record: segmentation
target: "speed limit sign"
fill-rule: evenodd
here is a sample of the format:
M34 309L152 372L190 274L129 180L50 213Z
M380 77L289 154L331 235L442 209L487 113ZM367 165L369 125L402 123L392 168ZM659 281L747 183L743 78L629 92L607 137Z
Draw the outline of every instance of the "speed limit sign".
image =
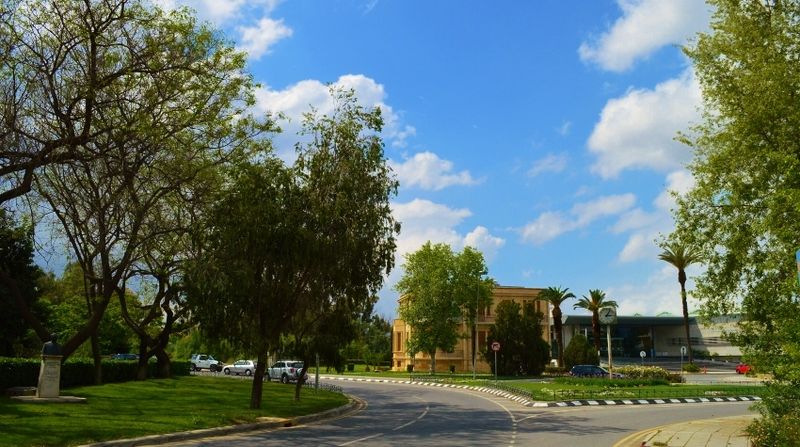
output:
M492 350L495 351L499 351L501 346L499 342L493 342L491 346Z

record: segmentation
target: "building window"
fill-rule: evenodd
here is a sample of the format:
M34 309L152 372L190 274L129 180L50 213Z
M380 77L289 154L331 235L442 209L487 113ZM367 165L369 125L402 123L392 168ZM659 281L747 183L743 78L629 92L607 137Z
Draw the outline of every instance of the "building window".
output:
M478 334L478 341L477 348L478 352L480 352L484 350L486 345L486 331L479 331Z
M397 339L396 347L396 351L402 351L402 333L400 332L396 332L396 341Z

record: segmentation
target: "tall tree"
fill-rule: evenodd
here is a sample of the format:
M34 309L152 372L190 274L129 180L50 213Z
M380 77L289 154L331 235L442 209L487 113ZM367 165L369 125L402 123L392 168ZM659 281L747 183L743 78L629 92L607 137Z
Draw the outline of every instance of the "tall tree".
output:
M800 406L796 390L800 389L800 330L797 316L800 310L795 253L800 246L800 135L800 116L797 112L800 87L800 65L797 58L800 36L797 32L800 2L793 0L711 0L714 13L709 31L700 35L685 51L692 61L703 95L705 112L701 121L683 139L694 151L694 159L689 168L696 182L694 188L679 200L675 218L678 238L701 252L706 269L696 280L694 296L702 302L701 312L705 316L739 314L743 320L733 340L759 369L772 373L774 380L768 385L772 393L761 404L762 419L754 427L752 439L760 445L794 445L800 425L797 416Z
M562 318L561 304L568 299L575 298L574 294L570 292L568 288L554 287L549 287L540 293L540 299L548 302L552 307L552 315L557 346L558 358L559 366L564 367L563 325Z
M496 309L495 323L489 330L487 347L496 341L500 343L501 348L497 355L497 368L498 374L507 375L539 375L543 371L549 357L549 347L543 338L542 314L536 311L534 303L528 301L523 305L507 300L500 303ZM484 355L485 360L494 368L495 352L488 348Z
M469 335L472 355L471 360L474 368L477 352L476 324L480 308L484 309L492 304L492 290L495 284L494 280L487 276L488 272L482 252L468 246L459 253L455 253L451 290L461 309L463 320L469 328Z
M305 129L312 139L299 147L298 159L292 167L275 158L244 162L233 171L229 188L223 192L209 222L211 230L207 237L205 253L187 282L194 314L206 334L213 338L231 338L246 351L257 353L259 361L251 394L251 408L259 408L261 404L263 366L268 351L278 347L282 335L293 339L294 352L302 356L308 366L315 349L322 349L313 340L329 342L325 352L337 351L355 335L348 323L369 313L385 276L392 267L395 239L400 226L391 215L389 200L398 188L383 153L383 144L378 134L382 125L380 110L364 110L353 93L333 90L335 106L331 115L317 116L312 112L306 116Z
M693 358L690 334L689 317L685 284L687 280L685 269L692 264L699 261L699 254L686 245L679 242L664 242L662 253L658 255L660 260L667 262L675 267L678 271L678 279L681 289L681 299L683 315L685 336L688 355L688 362L693 364Z
M101 157L80 157L65 164L49 164L35 174L34 189L45 201L58 221L75 258L85 275L91 306L90 316L79 330L63 344L65 359L87 340L91 340L97 382L101 381L100 348L96 330L111 299L124 295L124 279L149 238L166 230L149 224L166 200L181 200L184 186L197 178L203 171L211 169L253 147L263 148L258 138L271 124L253 118L247 108L254 102L252 78L244 72L245 55L237 52L210 27L198 24L184 9L167 14L135 0L112 2L57 2L58 10L43 9L36 29L52 29L56 36L66 20L71 28L94 27L97 21L103 20L104 65L127 65L127 61L146 56L141 69L123 71L116 75L114 84L95 102L99 110L93 121L97 127L107 131L94 134L83 146ZM93 40L80 39L74 42L82 53L95 51Z
M441 243L435 245L428 242L417 251L405 255L404 274L395 287L401 295L399 310L400 318L410 325L412 329L407 345L408 351L412 356L418 352L428 353L431 359L431 372L436 373L436 350L451 351L458 342L457 324L461 316L461 309L458 301L453 295L452 280L453 276L454 254L449 246Z
M592 313L592 321L593 341L596 351L600 351L600 341L601 331L599 319L599 310L605 308L617 308L618 305L615 301L606 299L606 294L602 290L596 289L592 289L590 292L589 297L584 296L574 305L574 309L582 308Z

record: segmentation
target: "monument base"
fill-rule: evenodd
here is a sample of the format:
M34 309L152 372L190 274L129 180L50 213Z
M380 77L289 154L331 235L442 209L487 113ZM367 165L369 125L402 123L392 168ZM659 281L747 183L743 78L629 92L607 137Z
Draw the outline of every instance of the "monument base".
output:
M11 399L17 401L27 403L86 403L87 399L86 398L71 396L46 397L26 396L12 396Z

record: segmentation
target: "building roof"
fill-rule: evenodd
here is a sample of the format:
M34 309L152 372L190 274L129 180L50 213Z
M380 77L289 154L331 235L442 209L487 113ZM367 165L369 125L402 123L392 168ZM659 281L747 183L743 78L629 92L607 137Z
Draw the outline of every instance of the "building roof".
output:
M683 317L679 316L617 316L617 324L629 326L674 326L683 324ZM563 315L563 325L591 325L592 315ZM696 317L689 315L689 324L695 324Z

